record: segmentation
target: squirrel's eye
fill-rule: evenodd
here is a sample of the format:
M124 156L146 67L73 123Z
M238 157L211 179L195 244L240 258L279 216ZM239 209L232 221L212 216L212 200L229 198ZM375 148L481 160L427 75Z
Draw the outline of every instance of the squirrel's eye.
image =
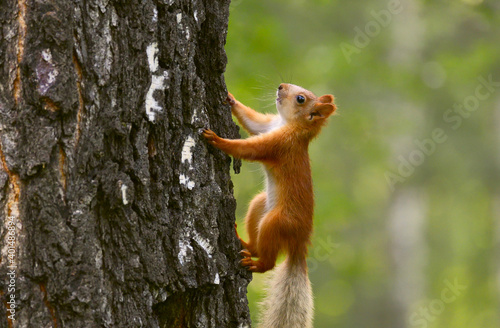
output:
M303 104L305 101L306 100L304 96L302 95L298 95L297 97L296 95L296 100L298 104Z

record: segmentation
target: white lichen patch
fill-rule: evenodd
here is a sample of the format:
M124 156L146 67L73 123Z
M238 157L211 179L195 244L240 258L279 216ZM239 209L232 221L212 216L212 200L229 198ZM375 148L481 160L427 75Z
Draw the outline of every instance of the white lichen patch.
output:
M179 180L180 184L184 185L190 190L192 190L195 186L195 182L192 181L187 177L183 174L182 173L179 177Z
M159 51L157 42L154 42L148 46L146 50L149 66L151 72L156 72L159 66L158 61L158 57L157 55Z
M53 60L52 54L50 49L44 49L41 53L41 61L37 64L36 68L36 72L38 83L38 91L44 96L51 86L55 83L56 79L60 72L56 68L55 63L54 65Z
M204 249L209 257L210 258L211 258L214 251L214 249L209 240L205 238L200 235L195 231L194 234L193 239L197 242L200 247Z
M155 119L156 112L162 111L163 109L158 102L154 97L154 92L158 90L161 91L165 90L165 82L168 77L168 73L166 70L163 75L152 75L152 79L151 84L146 96L146 103L145 101L146 108L146 112L150 121L154 121Z
M190 165L190 169L194 169L191 165L192 161L192 149L195 145L195 140L190 136L188 136L184 143L181 154L181 162L184 163L187 161Z
M214 249L209 240L205 238L195 231L190 232L188 231L179 241L179 249L178 258L181 266L190 261L190 257L192 252L193 252L193 248L190 243L192 240L198 244L207 254L209 258L212 258L213 252L214 254ZM214 283L217 284L221 281L218 273L216 273Z
M146 113L150 121L154 122L156 113L162 111L163 109L154 96L155 91L164 91L166 87L166 82L169 76L167 71L163 71L163 74L159 69L158 53L159 51L157 42L153 42L147 47L146 51L150 70L152 73L151 80L151 84L149 89L146 95L145 108L146 106Z
M191 124L194 125L199 125L199 123L204 123L208 118L206 113L203 107L195 107L191 119Z
M59 74L58 70L54 70L49 72L48 77L47 83L51 85L52 84L55 82L56 78Z
M220 277L218 273L216 273L214 281L214 284L218 284L216 285L220 284Z
M194 17L196 21L197 23L198 21L198 13L196 9L194 12Z
M178 13L176 16L176 20L180 30L184 32L186 39L189 40L190 38L190 32L188 26L185 26L182 21L182 13Z
M194 169L192 165L193 159L193 152L192 150L196 143L194 138L190 135L186 138L186 139L183 145L181 153L181 163L186 163L190 164L188 170L192 170ZM184 185L190 190L192 190L195 186L195 182L190 179L189 177L184 174L180 174L179 179L180 184Z
M43 59L48 62L52 63L52 57L51 50L49 49L44 49L41 54Z
M158 12L157 8L153 8L153 16L152 20L155 24L157 22L158 16Z
M180 240L179 243L179 249L178 258L181 265L184 265L189 260L188 257L188 249L191 253L193 250L193 249L189 243L189 239L187 240Z
M195 107L193 115L191 119L191 124L195 123L199 118L198 115L198 111Z
M122 201L124 205L127 205L128 204L127 195L127 191L128 187L124 184L122 184L121 189L122 197Z

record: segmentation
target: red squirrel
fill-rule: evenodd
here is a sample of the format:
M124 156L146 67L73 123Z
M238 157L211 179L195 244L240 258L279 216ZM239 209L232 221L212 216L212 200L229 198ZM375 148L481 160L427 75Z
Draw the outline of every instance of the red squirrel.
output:
M244 249L240 252L244 257L240 264L253 272L265 272L274 268L279 252L287 252L287 259L276 268L268 294L263 304L264 313L261 322L261 328L305 328L312 327L313 306L312 293L308 276L306 259L313 225L313 190L308 149L309 142L317 136L329 116L336 111L333 94L317 97L311 92L299 86L283 83L278 87L276 103L278 115L264 114L259 113L239 102L229 92L227 100L231 106L232 113L251 136L246 139L223 139L210 130L205 128L203 135L213 146L236 158L261 162L265 168L266 178L266 191L259 194L251 201L245 221L249 238L247 242L240 240Z

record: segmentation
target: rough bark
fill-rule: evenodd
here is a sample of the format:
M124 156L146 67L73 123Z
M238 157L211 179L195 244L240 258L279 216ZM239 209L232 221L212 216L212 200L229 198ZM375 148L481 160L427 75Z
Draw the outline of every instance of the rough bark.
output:
M245 290L251 276L238 266L240 246L234 232L234 214L235 206L229 172L230 158L207 145L197 131L206 125L226 137L239 137L228 107L224 102L226 95L223 73L226 63L224 48L227 26L229 0L141 1L94 0L82 1L52 0L0 1L0 155L2 162L0 173L1 246L0 285L2 299L0 327L242 327L250 324ZM7 319L11 294L16 295L15 321ZM8 292L10 265L15 265L15 293ZM15 256L9 258L9 241L15 239L13 250Z

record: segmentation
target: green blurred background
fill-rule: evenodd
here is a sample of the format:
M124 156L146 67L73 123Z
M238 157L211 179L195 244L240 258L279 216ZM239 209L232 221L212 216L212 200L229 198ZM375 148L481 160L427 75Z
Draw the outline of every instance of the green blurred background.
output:
M340 110L310 147L316 201L315 228L309 260L310 274L315 296L315 327L381 327L498 328L500 322L500 0L362 1L292 0L266 1L234 0L231 6L227 46L228 63L226 77L228 88L240 101L262 112L274 112L275 91L280 82L296 83L318 94L334 93ZM245 235L243 221L248 202L264 185L260 165L245 162L241 174L233 176L238 204L237 217L241 234ZM253 321L258 322L258 303L262 298L266 274L255 274L248 292Z

